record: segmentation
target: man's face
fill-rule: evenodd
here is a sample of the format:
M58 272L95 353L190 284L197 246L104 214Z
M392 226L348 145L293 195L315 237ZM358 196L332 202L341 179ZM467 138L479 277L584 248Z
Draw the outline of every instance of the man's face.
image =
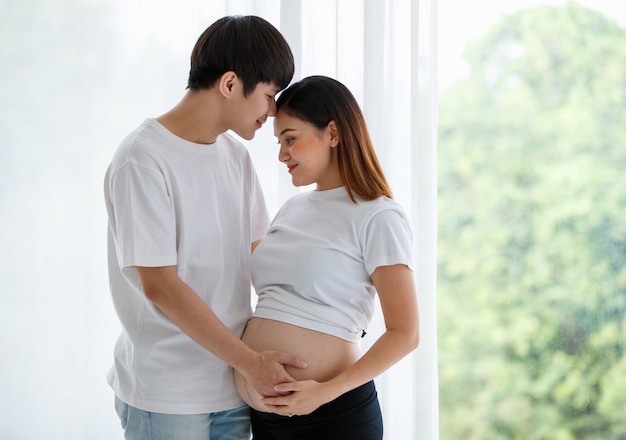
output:
M236 106L232 119L231 129L244 139L249 140L253 138L256 132L266 121L268 116L276 116L276 106L275 97L279 90L274 84L261 82L255 88L251 94L246 97L242 94L244 89L240 88L239 94L236 99Z

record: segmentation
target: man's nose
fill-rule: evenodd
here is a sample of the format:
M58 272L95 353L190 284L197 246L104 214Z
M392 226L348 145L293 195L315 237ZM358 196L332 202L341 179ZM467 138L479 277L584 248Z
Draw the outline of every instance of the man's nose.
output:
M267 114L269 116L275 116L276 114L276 101L273 99L272 99L269 104L269 108Z

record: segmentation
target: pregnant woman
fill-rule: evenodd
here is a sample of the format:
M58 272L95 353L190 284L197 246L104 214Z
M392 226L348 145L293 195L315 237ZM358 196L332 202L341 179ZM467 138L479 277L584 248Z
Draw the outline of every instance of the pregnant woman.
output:
M317 189L294 196L279 210L264 239L252 254L252 276L259 303L241 339L254 350L275 350L292 354L307 361L306 369L285 368L296 381L276 385L277 396L262 397L237 373L235 378L240 395L252 408L252 430L255 439L382 440L382 419L373 379L416 348L419 340L418 309L412 270L410 225L402 208L394 201L371 142L362 113L354 97L346 87L331 78L317 76L304 79L285 90L278 99L275 132L280 144L279 160L285 163L295 186L315 184ZM359 341L365 333L375 308L377 293L387 329L365 353L361 353Z

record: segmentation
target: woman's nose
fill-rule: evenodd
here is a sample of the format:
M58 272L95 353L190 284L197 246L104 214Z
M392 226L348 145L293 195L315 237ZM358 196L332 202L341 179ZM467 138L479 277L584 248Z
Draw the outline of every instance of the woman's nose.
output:
M288 150L288 148L286 148L281 145L280 148L278 158L280 162L285 162L289 160L290 156Z

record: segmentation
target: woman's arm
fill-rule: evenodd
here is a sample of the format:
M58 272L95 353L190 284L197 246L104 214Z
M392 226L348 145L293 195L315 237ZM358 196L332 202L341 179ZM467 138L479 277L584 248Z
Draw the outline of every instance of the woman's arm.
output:
M280 415L299 415L308 414L323 404L332 401L341 395L366 383L385 371L417 347L419 342L419 315L413 273L406 265L395 265L378 267L371 276L378 293L385 322L386 330L368 351L352 366L330 380L322 383L310 380L279 384L274 389L281 394L292 393L285 396L263 398L263 403Z

